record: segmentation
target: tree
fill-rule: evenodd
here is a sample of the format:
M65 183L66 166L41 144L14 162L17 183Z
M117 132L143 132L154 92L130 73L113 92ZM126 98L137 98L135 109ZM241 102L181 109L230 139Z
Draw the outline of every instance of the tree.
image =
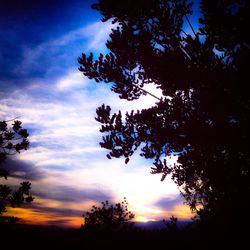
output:
M9 175L9 171L5 169L3 164L7 157L14 154L19 153L23 150L27 150L29 145L29 141L27 139L29 135L26 129L23 129L20 121L16 120L15 119L11 127L7 125L9 121L1 121L0 124L0 178L5 178L6 180ZM0 215L5 212L7 212L6 208L9 206L13 207L20 206L24 202L28 202L28 203L32 202L34 198L30 194L29 192L31 188L31 182L22 182L17 190L13 191L9 186L0 184Z
M173 216L171 216L168 222L167 220L166 222L165 218L163 221L165 225L167 230L170 231L177 231L178 229L178 224L177 226L178 222L178 218L177 218Z
M200 1L201 14L199 31L195 31L189 20L192 4L187 0L169 0L125 1L99 0L93 7L103 15L102 21L110 20L118 25L111 32L110 37L106 44L110 53L95 58L91 52L90 55L83 54L78 60L80 65L79 69L85 76L98 82L111 83L111 89L123 99L134 100L147 93L142 89L146 84L153 83L162 90L163 95L153 107L128 113L123 118L120 112L112 114L110 106L104 104L96 110L97 115L96 120L102 124L100 131L105 134L100 146L109 150L107 157L124 157L126 164L136 150L140 150L142 157L154 159L153 174L160 173L163 181L168 174L177 183L191 208L196 211L199 218L226 225L232 222L232 218L236 213L238 223L244 222L250 204L249 167L249 150L250 104L248 88L250 48L249 13L249 2L245 0L237 0ZM179 153L178 164L168 165L165 157ZM189 35L183 28L184 23L189 24L192 31Z
M102 206L101 207L93 206L91 210L83 215L84 220L84 224L83 228L87 230L108 231L112 231L123 230L129 228L132 224L130 221L134 218L134 214L130 211L128 211L128 204L126 198L124 198L124 199L121 203L117 203L114 205L110 204L108 201L102 202Z

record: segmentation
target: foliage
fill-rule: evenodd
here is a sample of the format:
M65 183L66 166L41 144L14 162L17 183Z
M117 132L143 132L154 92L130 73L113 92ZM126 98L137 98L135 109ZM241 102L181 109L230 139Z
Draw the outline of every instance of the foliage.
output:
M9 204L11 207L15 207L19 206L25 202L29 203L33 201L34 198L29 194L29 192L31 188L31 183L29 182L23 182L19 184L21 185L20 186L17 191L12 191L12 190L9 186L5 185L0 185L0 215L5 212L7 212L6 208Z
M111 83L111 89L123 99L134 100L147 93L142 89L146 84L153 83L162 90L163 95L153 107L128 113L123 118L120 111L112 115L110 106L104 104L96 110L97 115L96 120L102 124L100 131L105 134L100 145L109 150L107 157L124 157L126 164L137 149L142 157L154 159L153 174L158 173L162 174L162 181L169 174L181 189L187 202L200 218L221 223L231 223L233 215L238 212L237 220L242 222L249 209L250 199L249 151L250 103L248 90L250 47L249 13L250 3L245 0L224 0L200 1L201 13L199 32L195 32L188 17L192 12L192 4L185 0L170 0L126 1L100 0L91 6L103 15L102 21L110 20L118 25L111 30L110 39L105 43L110 52L95 59L92 53L88 55L84 54L78 59L80 66L79 70L89 78L98 82ZM179 153L178 164L168 165L165 157ZM187 34L183 28L185 23L190 24L191 34Z
M12 155L16 153L20 153L23 150L27 150L29 143L27 139L29 135L26 129L23 129L21 125L22 123L15 119L11 127L8 127L8 125L6 121L0 121L0 167L8 155ZM0 177L4 177L5 179L8 175L8 172L4 170L0 169Z
M172 233L177 231L178 229L178 224L177 226L178 222L178 218L177 218L173 216L171 216L169 221L167 221L164 219L163 221L165 225L167 230L170 232L172 232Z
M0 177L7 179L9 172L4 168L3 164L7 157L28 149L29 143L28 139L27 139L29 135L26 129L22 129L22 124L19 120L14 120L12 126L8 126L8 121L1 121L0 124ZM17 190L13 191L9 186L0 184L0 215L8 210L5 208L9 206L13 207L20 206L24 202L28 202L28 203L32 202L34 198L29 194L31 187L31 182L22 182Z
M108 201L102 202L102 206L98 207L97 206L93 206L91 210L83 215L84 219L84 224L83 228L89 230L101 230L110 231L119 230L129 228L132 224L130 221L134 218L134 214L130 211L128 211L128 204L126 198L124 198L124 199L121 203L117 203L114 205L110 204Z

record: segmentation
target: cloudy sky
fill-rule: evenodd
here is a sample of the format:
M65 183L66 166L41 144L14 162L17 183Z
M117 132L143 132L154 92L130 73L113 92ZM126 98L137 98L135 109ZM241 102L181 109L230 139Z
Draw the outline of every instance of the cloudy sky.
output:
M175 184L170 179L160 182L161 175L150 175L150 167L152 162L144 160L136 153L126 166L123 159L114 159L110 160L106 158L107 151L100 148L99 143L102 135L99 131L99 125L95 120L95 109L103 103L110 105L113 111L145 108L154 105L156 100L150 96L144 96L134 102L128 102L121 100L111 91L107 85L95 83L82 75L78 70L77 58L82 52L107 53L105 46L112 24L108 22L102 23L98 12L90 9L90 0L21 0L0 0L0 120L6 120L18 117L30 134L30 147L28 151L11 158L6 163L12 175L6 182L1 179L1 183L6 183L15 185L23 180L28 180L32 182L32 193L35 197L33 204L22 208L9 209L9 214L21 217L23 222L32 223L73 226L79 227L82 222L81 216L83 212L90 209L92 205L108 200L114 202L122 201L123 197L127 198L130 208L136 215L136 221L158 220L174 215L180 218L190 218L191 214L188 207L183 205L183 201ZM147 86L149 90L159 97L161 93L152 86Z

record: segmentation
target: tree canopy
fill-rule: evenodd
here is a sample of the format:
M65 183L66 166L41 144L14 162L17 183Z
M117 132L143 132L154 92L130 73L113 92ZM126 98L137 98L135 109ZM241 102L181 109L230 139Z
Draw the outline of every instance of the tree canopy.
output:
M112 113L110 106L104 104L96 110L97 115L96 120L102 124L100 131L104 134L101 146L109 150L107 157L124 157L126 164L135 151L139 150L142 157L154 159L153 174L158 173L162 174L162 181L168 174L177 183L191 208L197 211L199 217L222 222L230 220L237 213L240 220L247 215L250 203L249 168L250 163L248 141L249 143L250 111L248 86L250 53L249 0L224 0L200 1L200 10L199 29L195 30L188 17L192 14L192 3L187 0L150 0L124 1L100 0L91 6L102 14L104 22L111 20L117 26L111 30L110 37L106 43L109 53L95 57L92 53L88 55L84 54L78 59L80 65L79 69L85 76L98 82L111 83L111 89L123 99L134 100L147 93L142 88L151 82L162 90L163 95L152 108L127 112L123 118L121 112ZM179 153L178 164L168 165L165 157ZM184 24L189 24L192 34L184 30Z
M23 129L21 121L17 120L13 120L12 126L7 125L12 121L1 121L0 124L0 178L5 178L6 180L9 175L8 169L3 164L7 157L28 149L29 143L28 139L27 139L29 135L26 129ZM30 195L31 183L26 181L21 183L19 188L14 192L9 186L0 184L0 215L8 210L5 209L9 206L13 207L20 206L24 202L28 202L28 203L32 202L34 198Z

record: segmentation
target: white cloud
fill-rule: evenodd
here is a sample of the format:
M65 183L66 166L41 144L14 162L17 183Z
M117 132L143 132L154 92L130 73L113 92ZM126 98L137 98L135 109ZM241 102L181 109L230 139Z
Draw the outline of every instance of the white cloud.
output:
M115 199L122 199L125 195L134 210L141 210L146 207L154 209L153 202L163 197L167 197L177 195L179 191L174 183L168 179L164 182L160 182L160 176L156 175L150 175L150 164L137 155L132 158L130 163L125 167L123 159L118 159L108 160L106 157L106 150L100 148L98 144L101 139L101 135L99 132L99 124L94 120L95 112L95 108L102 103L111 104L114 110L123 109L123 111L127 110L144 108L152 106L157 100L150 96L142 96L142 98L134 102L128 102L120 99L108 89L103 87L90 81L82 80L78 73L69 71L64 77L49 83L51 85L44 84L37 87L37 83L26 88L28 89L17 90L7 98L1 100L1 110L13 117L22 116L21 120L24 121L24 125L36 129L30 137L31 147L28 151L20 155L21 159L32 162L38 167L45 169L49 168L51 183L62 183L82 188L91 187L107 188L112 191ZM46 98L45 91L49 92L54 91L54 99ZM160 95L159 91L151 87L149 91L153 91L155 95ZM36 92L41 92L44 94L39 98ZM62 167L62 169L53 169L53 166ZM34 142L40 146L33 147ZM93 84L95 84L95 90L93 91Z
M64 46L68 44L77 40L87 39L88 43L86 47L89 50L94 50L99 51L104 49L105 47L105 43L107 40L109 36L111 29L115 27L115 24L112 24L110 21L106 22L96 21L98 22L91 23L82 28L77 29L72 31L61 37L51 42L51 45L56 46Z
M108 38L110 32L113 27L114 29L116 25L111 23L112 22L104 22L106 23L101 22L97 22L88 26L87 25L85 32L92 37L91 38L92 41L88 44L87 49L88 50L94 50L99 51L103 50L103 46L104 46Z
M99 132L99 125L95 120L95 109L103 103L110 105L114 111L121 109L123 113L127 110L147 108L153 106L158 100L151 96L143 96L138 100L131 102L119 99L119 97L108 89L106 85L98 84L84 77L76 70L68 69L62 77L49 80L45 78L31 82L25 88L17 89L0 100L1 117L7 119L20 116L24 126L30 129L30 137L31 147L27 152L20 154L20 158L30 162L48 173L48 179L35 182L32 188L41 188L48 185L62 184L84 189L92 187L109 190L117 201L126 196L132 208L142 212L144 208L157 209L151 204L163 197L171 197L177 195L179 191L174 183L168 179L164 182L160 182L160 175L150 175L150 164L137 155L134 156L126 168L123 159L107 160L106 155L107 151L100 148L99 143L102 136ZM87 49L100 50L104 48L104 43L107 39L107 34L111 27L110 23L104 23L97 22L86 27L72 32L54 41L43 44L34 49L27 50L26 58L21 67L29 67L34 63L39 62L39 57L48 49L56 49L56 45L65 46L76 40L90 38L85 44ZM162 95L161 91L151 84L144 88L159 97Z
M59 90L66 90L79 87L80 87L84 86L82 85L88 83L89 80L88 79L83 77L81 73L77 71L69 73L67 76L65 76L60 79L59 80L56 85Z

